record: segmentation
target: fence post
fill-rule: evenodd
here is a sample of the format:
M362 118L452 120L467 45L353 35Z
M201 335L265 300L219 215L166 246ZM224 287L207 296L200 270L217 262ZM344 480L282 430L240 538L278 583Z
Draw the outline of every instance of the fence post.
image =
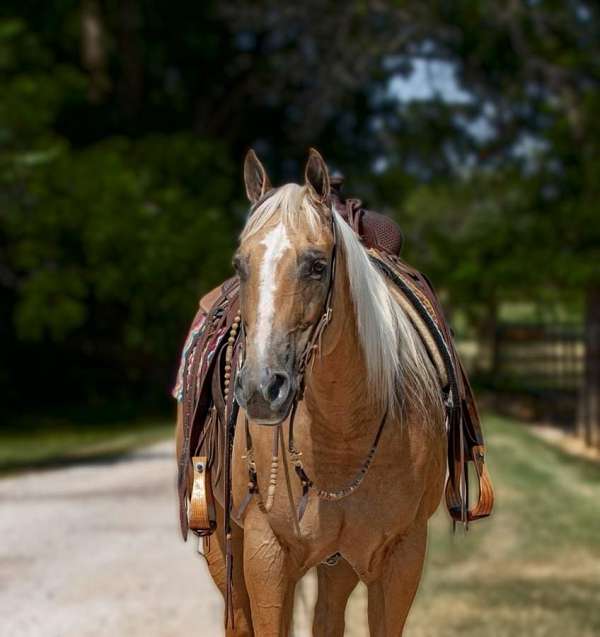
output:
M584 351L584 376L579 398L578 419L577 427L578 433L587 444L600 449L600 285L590 285L586 291L585 304Z

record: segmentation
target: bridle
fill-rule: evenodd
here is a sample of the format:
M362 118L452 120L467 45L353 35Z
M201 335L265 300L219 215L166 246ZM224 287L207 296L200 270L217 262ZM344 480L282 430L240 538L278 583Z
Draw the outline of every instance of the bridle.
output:
M302 519L308 502L308 497L311 490L322 500L337 501L347 497L356 491L363 481L373 461L389 410L385 409L370 449L364 461L353 479L340 489L330 490L319 488L307 474L302 461L302 452L297 448L294 438L294 425L297 409L304 396L306 370L317 353L321 351L322 337L333 316L333 300L338 248L336 228L336 222L332 212L331 221L331 230L333 237L333 246L330 262L328 287L321 316L313 325L311 332L302 354L298 357L296 392L290 407L287 450L302 488L302 494L297 506L296 512L298 522ZM246 452L244 456L248 466L248 492L240 506L237 516L241 519L250 501L255 497L262 513L268 513L273 505L277 483L279 464L279 449L283 444L282 421L273 427L271 466L266 499L263 499L259 489L256 464L249 422L246 414L245 419ZM242 332L241 347L244 347L244 336ZM239 358L240 364L243 358L243 353ZM283 453L284 463L286 459Z

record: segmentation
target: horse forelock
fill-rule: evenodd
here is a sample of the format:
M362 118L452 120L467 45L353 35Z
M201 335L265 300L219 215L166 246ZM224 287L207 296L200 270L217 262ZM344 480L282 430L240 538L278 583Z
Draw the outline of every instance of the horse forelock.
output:
M242 243L269 226L281 223L288 229L291 236L300 232L310 239L317 240L323 233L322 219L317 206L310 196L308 187L291 183L272 190L265 197L254 209L249 217L241 235Z

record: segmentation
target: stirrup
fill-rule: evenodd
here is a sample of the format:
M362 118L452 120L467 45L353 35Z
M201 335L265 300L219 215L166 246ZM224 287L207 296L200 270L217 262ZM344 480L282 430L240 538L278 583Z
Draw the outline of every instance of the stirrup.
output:
M189 528L198 536L203 537L211 535L216 528L216 517L210 472L207 462L207 456L195 456L192 458L193 470L193 484L190 502L188 508L188 520Z

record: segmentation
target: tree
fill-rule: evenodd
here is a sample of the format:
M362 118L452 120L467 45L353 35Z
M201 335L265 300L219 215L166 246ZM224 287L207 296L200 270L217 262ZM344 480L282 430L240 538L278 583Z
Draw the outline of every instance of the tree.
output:
M452 304L461 305L482 335L492 332L500 299L535 295L538 300L564 289L587 300L587 372L580 413L583 433L600 431L597 422L597 369L594 365L598 244L598 64L599 20L597 5L585 0L567 3L510 1L305 2L301 5L271 0L191 3L183 1L144 3L137 0L53 0L35 4L6 0L0 9L0 204L0 346L10 354L11 367L33 355L51 362L72 356L67 367L93 369L82 395L94 390L102 369L127 369L126 392L155 373L149 391L163 391L176 341L183 332L200 289L229 274L228 257L244 211L238 165L247 147L256 146L277 180L299 178L299 165L309 145L318 145L334 168L347 173L349 193L367 195L375 206L396 206L413 258L434 276ZM418 100L397 95L394 84L425 64L454 78L456 96L436 90ZM72 386L82 388L81 374L73 374Z
M600 382L598 333L600 329L598 314L600 283L600 207L598 193L600 178L599 129L596 115L600 100L600 17L597 4L589 2L557 3L549 1L532 3L513 0L506 3L481 3L470 23L486 31L486 39L470 37L466 30L454 46L449 47L460 62L462 82L493 115L495 132L484 150L485 163L494 162L497 155L521 162L524 175L531 181L531 174L539 186L537 207L530 209L531 226L522 239L527 252L520 271L532 270L531 261L537 261L536 277L540 284L552 283L584 290L585 309L585 374L580 403L580 430L588 442L600 445ZM472 3L457 3L459 9L453 16L464 21L464 11L472 9ZM537 153L522 153L527 144L537 148ZM443 3L439 14L451 20Z
M430 2L419 31L399 57L409 65L424 63L451 71L461 92L459 99L435 93L409 104L401 103L383 113L377 133L385 156L384 169L378 180L385 201L394 201L390 184L402 184L396 201L400 219L418 249L412 254L451 293L451 300L461 300L480 327L493 326L499 298L526 298L540 302L551 295L571 302L575 296L585 302L586 373L580 401L579 431L591 443L600 444L597 300L600 272L599 148L600 132L596 115L600 101L600 17L596 3L588 2L493 2Z

